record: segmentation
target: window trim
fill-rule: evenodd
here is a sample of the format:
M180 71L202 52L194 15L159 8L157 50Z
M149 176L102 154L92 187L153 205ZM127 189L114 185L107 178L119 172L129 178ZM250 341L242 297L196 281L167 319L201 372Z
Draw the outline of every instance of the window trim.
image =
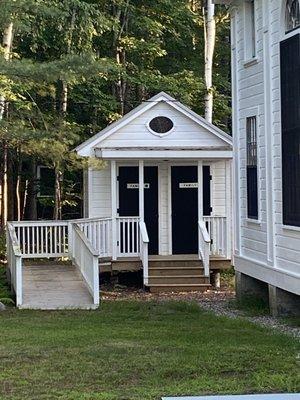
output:
M246 123L245 130L246 136L245 134L246 144L246 182L247 202L247 219L249 220L258 221L259 219L259 176L258 153L258 121L257 114L253 115L246 116L245 123ZM248 168L252 166L256 168L256 193L257 211L257 215L249 215L249 208L248 201L249 203L248 184ZM248 121L252 121L250 120L254 120L255 124L255 148L255 155L253 157L255 161L255 164L249 164L249 150L248 143L249 145L248 136L248 132L252 133L254 131L248 131Z
M158 114L158 115L153 116L147 121L146 126L149 132L152 134L161 138L165 137L172 133L176 128L176 125L174 119L167 115ZM152 130L150 126L151 121L155 118L157 118L158 117L164 117L168 118L172 121L173 125L173 126L170 130L165 133L159 133Z
M287 6L288 0L285 0L284 7L283 20L284 18L284 30L286 35L290 34L291 33L300 28L300 23L299 21L299 25L291 29L288 29L287 26ZM299 2L299 0L298 0L298 4ZM300 7L300 4L299 5Z
M285 223L284 218L285 220L284 213L285 215L284 206L284 197L283 178L284 180L283 173L283 146L284 146L283 142L282 109L282 98L281 77L280 80L280 133L281 155L281 228L288 231L300 231L300 224L291 225L290 221ZM297 35L300 35L300 26L293 30L288 32L284 34L279 43L279 47L284 40L288 40ZM284 22L285 20L285 14L283 13ZM281 69L281 62L280 64L280 71ZM284 2L284 7L286 3ZM285 23L284 26L285 29Z
M248 0L244 2L244 66L247 67L257 63L258 62L257 51L257 29L256 6L256 0ZM248 17L249 8L253 5L253 21L250 21ZM250 48L248 48L249 43L250 44ZM250 42L251 40L251 45Z

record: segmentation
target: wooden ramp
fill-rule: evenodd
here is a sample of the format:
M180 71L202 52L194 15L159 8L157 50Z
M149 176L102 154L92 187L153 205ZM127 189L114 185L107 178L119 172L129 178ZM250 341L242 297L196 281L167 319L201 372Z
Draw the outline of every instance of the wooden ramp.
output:
M79 271L73 265L57 264L44 264L23 265L23 303L19 308L26 309L39 309L44 310L67 309L94 309L98 307L93 304L92 297Z

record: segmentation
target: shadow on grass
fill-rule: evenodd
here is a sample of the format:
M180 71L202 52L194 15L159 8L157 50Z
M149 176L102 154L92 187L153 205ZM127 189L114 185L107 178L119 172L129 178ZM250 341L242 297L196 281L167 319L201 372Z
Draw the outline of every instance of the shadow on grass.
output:
M243 296L243 298L241 299L236 299L229 301L229 308L233 309L237 309L242 311L248 316L259 316L268 315L270 314L269 307L268 303L264 300L260 298L253 296Z

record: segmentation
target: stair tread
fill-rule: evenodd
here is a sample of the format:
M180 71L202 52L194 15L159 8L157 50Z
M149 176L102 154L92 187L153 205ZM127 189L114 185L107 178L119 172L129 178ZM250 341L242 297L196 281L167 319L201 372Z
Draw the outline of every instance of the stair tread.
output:
M155 284L150 283L152 284L148 284L148 286L155 287L209 287L212 285L208 283L204 283L198 284L200 283L190 284L183 283L173 284L167 284L169 283L161 284Z
M205 268L198 266L167 266L169 267L159 266L161 267L157 266L153 267L154 266L149 265L149 269L154 270L158 269L159 270L171 270L176 269L180 270L185 269L199 269L201 270Z
M151 275L153 276L149 276L149 279L153 278L157 278L161 279L166 278L184 278L182 279L191 278L208 278L207 276L203 275L162 275Z

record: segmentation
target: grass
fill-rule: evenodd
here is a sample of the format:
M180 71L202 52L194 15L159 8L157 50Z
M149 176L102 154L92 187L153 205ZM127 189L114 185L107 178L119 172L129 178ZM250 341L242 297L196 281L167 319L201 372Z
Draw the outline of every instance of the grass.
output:
M10 310L0 314L0 399L10 400L15 399L129 400L160 399L162 395L195 395L225 393L294 392L300 391L299 357L300 347L299 342L286 336L275 334L268 330L245 321L217 317L201 310L196 304L180 302L140 302L119 301L103 303L98 311L63 311L51 312Z
M6 278L6 267L0 264L0 302L1 302L7 305L11 305L14 304L12 299L11 296L11 292L8 284Z
M229 305L231 308L238 309L242 311L248 316L252 317L253 316L258 316L269 315L270 313L268 303L262 299L254 296L244 296L241 300L234 299L229 302Z

